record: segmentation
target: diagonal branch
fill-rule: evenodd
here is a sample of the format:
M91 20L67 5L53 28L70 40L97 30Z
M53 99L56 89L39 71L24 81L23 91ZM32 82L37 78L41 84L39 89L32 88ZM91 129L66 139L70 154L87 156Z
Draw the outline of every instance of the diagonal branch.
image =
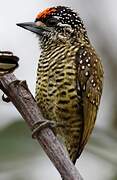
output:
M34 99L27 86L25 81L21 82L17 80L15 76L12 74L7 74L0 79L0 87L4 93L5 93L15 106L25 120L26 122L29 126L31 130L32 130L35 123L41 121L46 121L43 117ZM75 166L73 165L68 156L64 150L64 149L55 136L50 128L46 128L44 129L43 129L38 133L36 138L43 148L45 152L46 152L50 159L53 163L60 173L62 178L65 180L83 180L81 176Z

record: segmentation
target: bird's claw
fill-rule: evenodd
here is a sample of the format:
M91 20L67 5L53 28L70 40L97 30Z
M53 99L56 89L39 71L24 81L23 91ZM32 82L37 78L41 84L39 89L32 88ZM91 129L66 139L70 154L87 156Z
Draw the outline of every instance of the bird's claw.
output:
M57 122L56 122L48 120L41 120L43 121L39 121L33 124L32 133L32 138L36 138L39 132L43 129L47 128L51 128L54 134L56 134L56 128L65 128L65 124L60 122L61 123Z
M10 101L9 97L6 96L5 98L5 94L2 95L2 100L5 102L9 103Z
M11 86L13 84L15 87L19 85L23 86L25 89L29 90L27 84L25 80L24 81L16 80L12 82L8 85ZM5 95L4 93L2 96L2 100L5 102L9 103L10 102L10 98L6 96ZM2 86L0 82L0 89L2 89Z
M41 120L43 121L39 121L33 124L32 133L32 138L36 138L39 132L43 129L47 128L51 128L52 129L56 127L56 123L52 121L46 120Z
M2 95L2 99L5 102L9 103L11 101L10 98L8 96L5 96L5 94ZM17 85L20 81L19 80L16 80L10 83L9 86L11 86L13 84ZM2 87L2 86L1 87ZM2 88L1 88L2 89Z

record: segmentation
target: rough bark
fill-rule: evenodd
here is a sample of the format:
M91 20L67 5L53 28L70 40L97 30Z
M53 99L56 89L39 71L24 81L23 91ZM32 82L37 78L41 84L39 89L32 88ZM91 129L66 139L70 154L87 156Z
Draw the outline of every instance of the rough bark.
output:
M37 122L44 121L42 120L46 121L46 119L44 119L37 105L35 100L29 90L27 86L25 81L21 82L17 80L15 76L12 74L7 74L0 79L0 85L2 90L8 97L15 106L31 129L32 130ZM76 168L70 160L67 154L61 144L57 139L53 132L52 132L51 128L45 127L47 128L44 128L37 133L36 137L38 141L41 145L48 156L60 173L62 178L65 180L83 180L80 174Z

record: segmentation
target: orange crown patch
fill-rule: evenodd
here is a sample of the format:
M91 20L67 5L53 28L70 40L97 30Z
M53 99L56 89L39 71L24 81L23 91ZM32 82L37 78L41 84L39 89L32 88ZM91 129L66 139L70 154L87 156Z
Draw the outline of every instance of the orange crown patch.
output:
M54 12L56 12L56 9L54 8L48 8L38 14L36 18L38 19L42 18L46 18L46 16Z

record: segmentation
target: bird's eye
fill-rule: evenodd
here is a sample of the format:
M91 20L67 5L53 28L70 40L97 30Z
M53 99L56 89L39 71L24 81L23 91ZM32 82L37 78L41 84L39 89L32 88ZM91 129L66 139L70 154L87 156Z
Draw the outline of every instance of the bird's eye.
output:
M56 26L59 21L57 21L59 20L53 17L51 18L50 18L45 22L50 26Z

